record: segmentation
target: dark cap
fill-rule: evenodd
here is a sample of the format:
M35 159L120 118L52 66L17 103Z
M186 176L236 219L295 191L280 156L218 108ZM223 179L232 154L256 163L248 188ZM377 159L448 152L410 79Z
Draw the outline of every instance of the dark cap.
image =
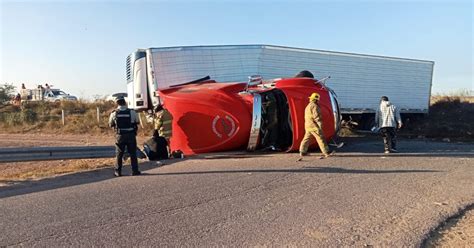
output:
M115 98L115 102L117 102L121 100L125 100L123 96L118 96Z
M117 104L121 106L127 105L126 104L126 102L124 97L122 96L118 96L118 98L117 96L115 100L116 104Z
M382 96L381 99L381 101L388 101L389 100L387 96Z

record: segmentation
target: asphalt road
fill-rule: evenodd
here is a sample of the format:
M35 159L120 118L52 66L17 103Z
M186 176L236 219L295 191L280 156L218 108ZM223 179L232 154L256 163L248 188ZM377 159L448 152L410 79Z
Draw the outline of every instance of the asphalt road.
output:
M349 140L349 144L340 150L337 157L319 161L318 156L307 157L303 162L296 162L297 154L223 154L204 156L182 160L167 161L166 165L158 168L148 164L142 165L145 175L136 177L128 176L113 178L111 169L81 173L0 188L0 246L38 246L42 247L97 246L281 246L376 246L419 246L428 233L441 222L467 205L474 203L474 144L441 143L405 140L400 142L400 154L385 156L379 152L382 148L381 140Z

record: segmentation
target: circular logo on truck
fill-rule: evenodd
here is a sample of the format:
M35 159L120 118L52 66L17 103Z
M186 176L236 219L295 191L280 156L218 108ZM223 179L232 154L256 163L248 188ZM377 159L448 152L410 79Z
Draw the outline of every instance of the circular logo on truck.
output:
M225 134L228 138L229 137L235 133L236 127L235 122L231 117L227 115L223 118L218 115L213 119L212 125L212 129L214 133L215 133L217 137L222 138Z

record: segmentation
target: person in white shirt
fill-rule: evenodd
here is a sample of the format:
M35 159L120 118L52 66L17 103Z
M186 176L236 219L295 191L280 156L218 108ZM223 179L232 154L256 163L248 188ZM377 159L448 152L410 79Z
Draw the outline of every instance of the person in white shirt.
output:
M387 96L382 96L380 102L379 109L377 110L375 119L376 125L379 129L384 141L384 152L387 153L398 152L397 150L396 129L402 128L402 122L399 110L395 105L391 104Z

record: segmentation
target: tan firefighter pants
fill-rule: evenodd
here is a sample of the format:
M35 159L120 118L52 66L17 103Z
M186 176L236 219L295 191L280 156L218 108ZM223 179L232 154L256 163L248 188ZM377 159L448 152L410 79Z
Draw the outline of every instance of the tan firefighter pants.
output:
M307 151L309 147L311 139L311 136L315 138L321 151L323 155L327 155L329 153L329 149L324 137L322 133L317 131L305 131L305 134L303 139L300 145L300 154L305 154Z

